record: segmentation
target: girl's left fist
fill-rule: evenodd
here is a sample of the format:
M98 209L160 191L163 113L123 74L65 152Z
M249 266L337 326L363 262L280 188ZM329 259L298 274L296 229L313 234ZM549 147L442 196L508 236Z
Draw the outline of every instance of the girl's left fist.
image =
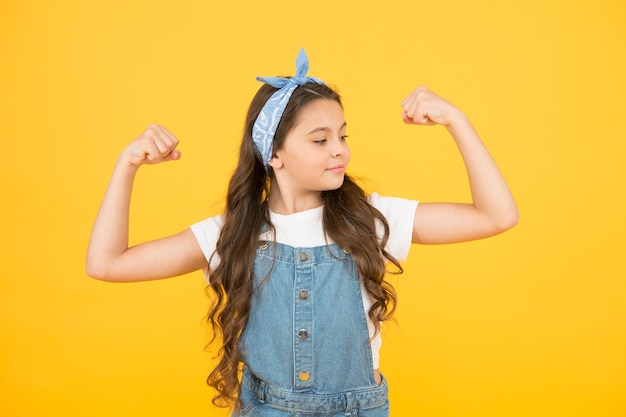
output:
M402 117L405 123L409 124L426 125L434 125L439 124L444 125L448 125L457 114L459 110L447 101L423 86L419 86L402 101L402 106L403 110Z

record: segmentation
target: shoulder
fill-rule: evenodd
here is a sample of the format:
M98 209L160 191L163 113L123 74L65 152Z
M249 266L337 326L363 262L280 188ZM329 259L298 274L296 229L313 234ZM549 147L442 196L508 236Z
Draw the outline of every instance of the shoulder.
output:
M191 225L190 228L196 239L207 260L211 259L212 254L215 250L216 245L223 223L223 218L222 214L217 216L211 217Z
M405 260L408 255L412 240L412 234L416 209L419 203L419 201L395 197L380 196L378 193L374 193L368 197L369 203L381 213L386 220L389 231L386 250L399 261ZM380 223L377 225L379 237L383 237L384 229Z
M203 220L189 226L196 236L201 235L209 235L218 234L221 229L223 225L223 215L218 215Z
M400 213L414 213L419 203L418 201L404 198L387 196L382 196L377 193L372 193L368 198L368 202L377 209L387 218L390 216L396 215Z

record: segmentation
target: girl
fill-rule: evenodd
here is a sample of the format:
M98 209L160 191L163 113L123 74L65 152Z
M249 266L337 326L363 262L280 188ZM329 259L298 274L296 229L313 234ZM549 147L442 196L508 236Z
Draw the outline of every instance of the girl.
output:
M233 416L324 416L357 415L367 417L389 416L386 381L379 371L380 323L392 316L396 299L394 289L383 280L389 263L402 272L399 262L407 257L411 243L430 244L459 242L491 236L513 227L519 219L516 204L499 170L462 111L422 86L414 90L402 103L402 120L408 124L445 126L458 147L467 169L473 202L469 204L431 204L373 194L369 196L346 174L350 156L340 96L317 78L306 76L309 64L303 50L296 60L297 74L289 78L258 78L265 83L253 98L247 115L238 164L229 184L225 214L204 220L173 236L128 248L128 212L133 181L139 166L180 159L178 139L163 126L151 125L120 154L94 226L87 256L87 273L94 278L110 281L139 281L171 277L202 269L215 296L208 318L215 330L221 332L220 361L207 380L217 391L214 404L234 407Z

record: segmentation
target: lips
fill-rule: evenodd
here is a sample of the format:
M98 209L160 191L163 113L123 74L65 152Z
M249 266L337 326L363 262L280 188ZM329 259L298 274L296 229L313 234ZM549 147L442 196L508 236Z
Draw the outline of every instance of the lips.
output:
M344 173L345 171L345 165L337 165L326 169L334 173Z

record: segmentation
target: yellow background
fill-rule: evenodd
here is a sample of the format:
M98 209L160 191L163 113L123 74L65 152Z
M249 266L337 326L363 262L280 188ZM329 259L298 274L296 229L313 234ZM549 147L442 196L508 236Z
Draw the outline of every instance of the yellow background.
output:
M509 233L487 240L456 245L413 248L403 276L393 279L399 290L398 324L386 325L381 367L391 383L392 416L626 416L626 268L624 258L626 223L624 104L626 97L626 4L621 1L419 1L415 0L282 2L274 1L3 1L0 5L1 260L0 287L0 414L4 416L192 416L223 415L213 407L204 380L211 367L211 354L202 351L210 333L202 321L208 304L201 273L159 282L118 285L91 280L84 274L84 258L91 226L118 152L151 122L163 123L181 138L182 161L140 170L132 210L132 241L136 242L172 233L221 210L227 181L234 166L245 111L258 85L254 76L293 74L296 53L305 46L311 61L311 73L338 87L343 96L353 155L350 172L366 179L368 190L427 201L468 199L467 184L459 155L443 129L406 126L401 123L399 102L417 85L424 84L462 108L470 116L510 183L521 210L521 223Z

